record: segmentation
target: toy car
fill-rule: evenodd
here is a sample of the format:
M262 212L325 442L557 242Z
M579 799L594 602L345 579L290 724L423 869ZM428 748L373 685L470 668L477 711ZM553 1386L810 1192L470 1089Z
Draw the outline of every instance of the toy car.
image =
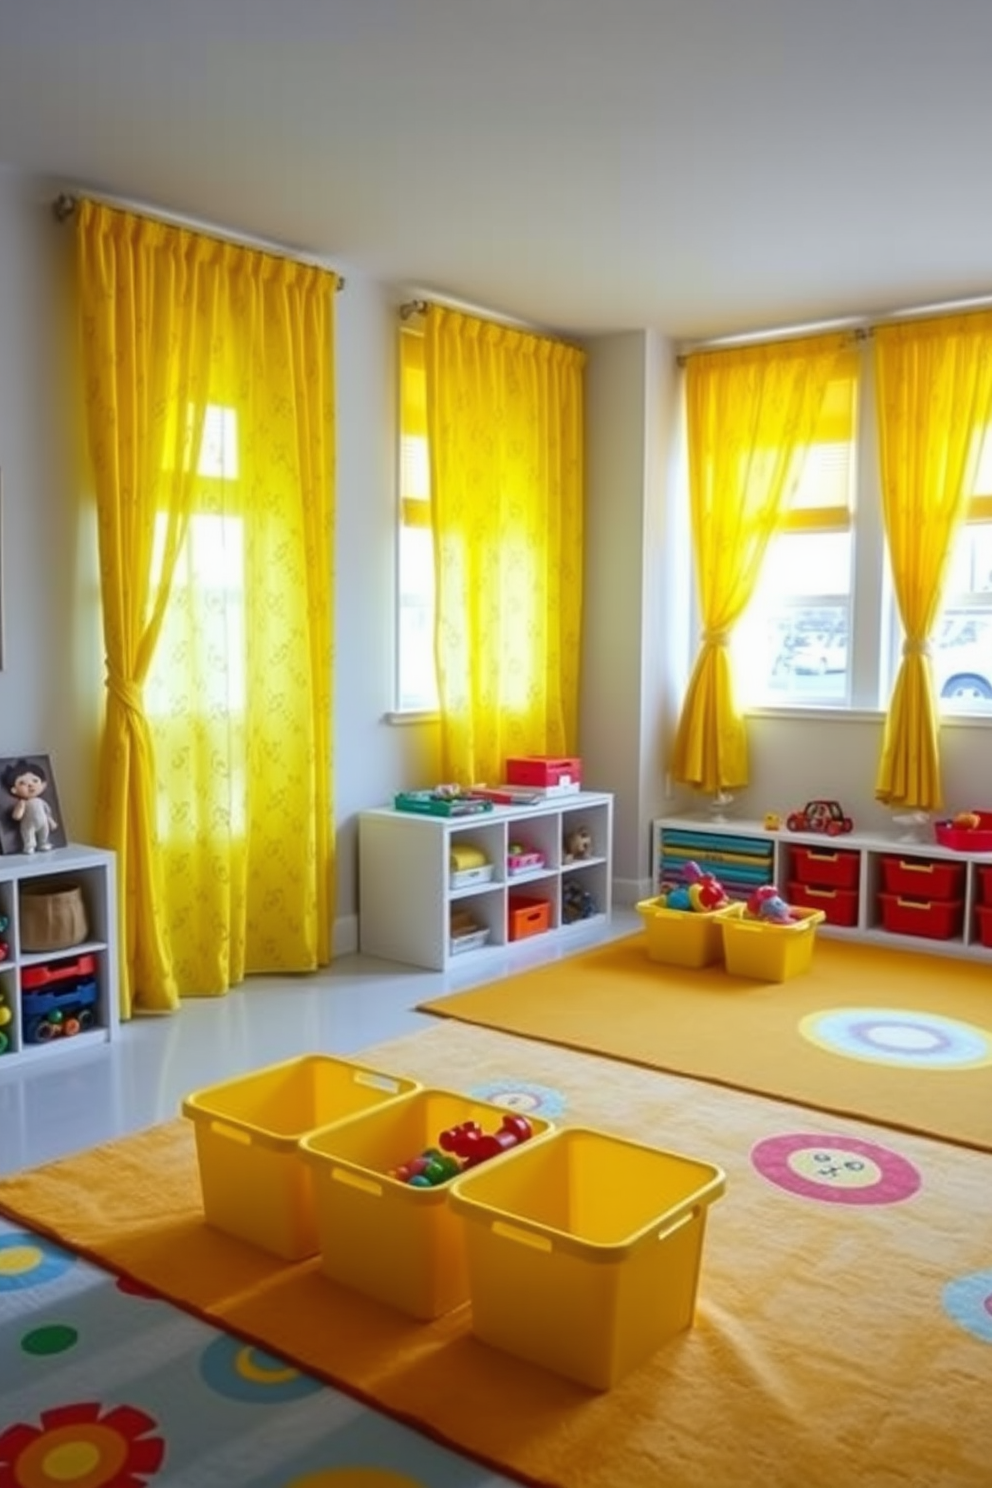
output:
M807 802L802 811L791 813L787 818L787 827L789 831L822 832L829 836L835 836L851 832L854 824L851 818L845 815L839 803L834 800L816 799Z

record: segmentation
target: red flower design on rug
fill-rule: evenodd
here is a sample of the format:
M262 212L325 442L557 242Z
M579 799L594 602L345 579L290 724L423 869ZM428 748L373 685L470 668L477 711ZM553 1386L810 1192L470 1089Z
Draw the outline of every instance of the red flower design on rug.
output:
M157 1422L139 1409L124 1405L105 1412L99 1403L85 1402L60 1406L42 1413L40 1427L19 1422L0 1434L0 1488L142 1488L161 1465L165 1455L165 1441L149 1434L157 1428Z

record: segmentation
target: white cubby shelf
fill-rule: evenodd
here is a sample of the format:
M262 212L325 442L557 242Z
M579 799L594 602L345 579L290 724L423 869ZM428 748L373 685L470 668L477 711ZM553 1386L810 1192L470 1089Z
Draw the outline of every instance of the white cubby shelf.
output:
M360 948L365 954L429 969L444 970L456 963L474 965L512 945L533 945L534 937L510 942L511 896L521 894L547 905L547 927L540 934L560 938L610 919L612 898L613 796L584 791L552 795L533 805L494 806L492 811L465 817L431 816L382 806L359 814L359 904ZM494 872L487 881L452 887L452 847L459 843L479 848ZM510 846L518 844L543 856L542 865L511 874L507 865ZM565 837L582 827L591 835L588 856L566 862ZM477 928L466 949L459 948L451 933L452 913L465 913ZM569 921L569 903L574 896L593 912Z
M0 1078L30 1064L70 1059L114 1038L119 1026L115 855L111 851L75 844L45 852L0 856L0 914L8 923L0 938L7 948L0 962L0 1003L11 1015L0 1029L7 1045L0 1057ZM21 892L26 889L50 886L54 891L79 886L88 921L86 939L70 946L41 951L23 949L21 933ZM71 1017L77 1005L66 996L70 982L57 976L85 956L88 982L95 984L95 1000L88 992L78 1005L84 1008L83 1016L72 1020L85 1024L77 1032L38 1039L38 994L24 987L25 973L43 967L54 973L47 990L60 996L58 1011Z

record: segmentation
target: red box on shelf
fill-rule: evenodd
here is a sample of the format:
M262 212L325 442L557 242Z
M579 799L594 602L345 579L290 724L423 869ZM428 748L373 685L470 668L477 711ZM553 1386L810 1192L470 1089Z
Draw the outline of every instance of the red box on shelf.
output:
M976 911L978 926L978 937L981 944L988 948L992 948L992 904L976 905Z
M796 881L803 884L853 889L858 886L860 853L849 850L824 850L806 847L795 846L791 848L793 868Z
M788 885L788 902L795 907L822 910L827 923L851 927L857 925L858 913L858 891L852 888L821 887L793 882Z
M992 866L979 866L977 871L980 882L980 901L985 906L992 906Z
M963 893L966 867L964 863L890 856L882 857L883 882L885 890L894 895L906 895L923 900L951 900Z
M539 789L580 789L582 775L581 758L565 757L558 758L537 756L511 758L506 759L506 780L508 784L529 786Z
M973 814L979 818L977 827L967 827L955 826L953 820L939 820L934 823L935 838L939 844L962 852L992 852L992 812L977 810Z
M949 939L961 934L963 924L963 903L959 900L920 900L905 898L893 893L881 892L879 896L884 929L893 933L936 939Z
M508 937L511 942L542 933L550 928L550 902L522 895L510 894L508 898Z

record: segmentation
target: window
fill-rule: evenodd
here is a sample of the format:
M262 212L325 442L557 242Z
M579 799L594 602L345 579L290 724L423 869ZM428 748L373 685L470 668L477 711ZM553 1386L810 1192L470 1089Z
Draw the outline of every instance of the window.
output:
M853 515L855 503L856 433L859 357L855 348L828 389L815 436L793 491L783 530L770 542L753 602L735 632L732 651L739 698L743 704L786 705L845 705L851 701L851 636L853 632Z
M400 505L397 559L396 706L398 712L435 712L438 706L434 649L434 558L431 526L430 481L423 338L418 329L404 324L400 330L400 466L399 477Z
M965 522L956 539L946 585L944 607L931 641L935 681L942 713L976 713L992 716L992 493L992 446L992 439L986 431L976 479L977 495L972 497Z

